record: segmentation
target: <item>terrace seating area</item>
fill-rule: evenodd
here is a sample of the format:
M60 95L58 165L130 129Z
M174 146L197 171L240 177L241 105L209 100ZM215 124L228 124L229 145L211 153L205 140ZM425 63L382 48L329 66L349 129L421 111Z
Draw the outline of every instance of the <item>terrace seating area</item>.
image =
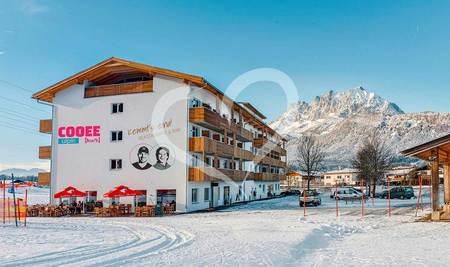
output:
M118 205L115 205L107 207L95 207L94 210L94 216L101 217L111 217L130 216L132 213L132 205L130 204L122 204Z
M98 217L119 217L126 216L147 217L154 217L158 215L171 215L175 213L175 205L165 205L159 208L162 210L158 210L157 206L153 205L148 205L140 207L136 207L134 213L131 204L120 204L107 207L96 207L93 209L93 213L85 213L82 209L75 206L71 206L61 205L57 206L53 205L35 205L27 207L27 217L57 217L68 216L91 215Z
M72 215L78 215L82 214L82 210L81 207L61 205L60 206L48 205L32 205L27 208L27 216L30 217L58 217Z

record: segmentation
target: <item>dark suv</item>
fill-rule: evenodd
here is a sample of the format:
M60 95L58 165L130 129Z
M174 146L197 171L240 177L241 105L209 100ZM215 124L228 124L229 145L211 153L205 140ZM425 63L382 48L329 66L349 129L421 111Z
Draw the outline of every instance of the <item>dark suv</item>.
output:
M390 189L390 198L392 199L396 198L403 199L410 199L414 197L414 191L412 187L411 186L408 186L404 187L395 187ZM380 195L381 198L388 198L388 190L384 190Z

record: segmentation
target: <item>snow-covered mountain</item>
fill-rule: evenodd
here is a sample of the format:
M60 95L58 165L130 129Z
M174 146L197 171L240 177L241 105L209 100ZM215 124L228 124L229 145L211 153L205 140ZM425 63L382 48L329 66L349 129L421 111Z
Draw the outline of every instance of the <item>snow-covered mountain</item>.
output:
M404 113L397 105L386 100L372 92L368 91L360 87L343 92L330 91L315 99L309 103L300 101L290 106L288 110L269 125L288 139L288 154L291 159L299 137L303 135L314 135L327 144L328 160L330 165L348 166L358 147L371 132L378 131L396 153L407 148L450 133L450 113L423 112L419 113Z
M44 172L45 170L37 168L33 168L28 170L27 169L15 168L8 168L10 169L5 169L0 171L0 175L4 175L9 176L13 173L15 177L22 177L33 176L37 176L39 172Z

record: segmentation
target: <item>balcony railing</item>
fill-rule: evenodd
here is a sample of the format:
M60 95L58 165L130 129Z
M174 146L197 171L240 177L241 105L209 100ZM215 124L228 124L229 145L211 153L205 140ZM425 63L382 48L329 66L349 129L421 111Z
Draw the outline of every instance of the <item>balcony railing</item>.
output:
M51 159L51 146L40 146L39 149L39 159Z
M261 173L254 173L254 180L257 181L277 181L282 180L282 179L284 175L280 174L269 173L267 172L263 172Z
M263 164L273 166L281 167L285 167L287 163L278 159L275 159L265 155L258 155L254 157L254 162L257 164Z
M279 145L271 141L266 138L262 137L258 137L253 140L253 143L254 147L260 148L266 145L267 143L268 148L269 148L273 151L278 153L282 156L286 156L286 150L284 149Z
M240 170L226 169L216 169L210 168L212 173L207 174L206 168L198 167L190 167L188 175L189 181L194 182L212 181L216 182L223 181L222 176L223 174L224 178L228 178L234 181L243 181L244 179L251 180L255 179L254 178L253 174L254 173ZM216 171L222 173L217 175L211 175Z
M191 137L189 140L189 151L201 153L204 152L208 154L216 154L216 153L220 156L233 157L249 161L253 160L254 156L252 152L239 147L232 146L210 138L206 137Z
M51 119L47 119L45 120L40 120L39 129L40 132L43 133L51 134L52 132L52 121Z
M153 91L153 80L148 80L150 81L130 82L131 83L116 84L93 86L85 88L85 98L116 95L140 93L151 92Z
M218 113L205 107L194 107L189 109L189 118L190 122L198 124L203 126L217 131L222 133L226 129L232 132L236 133L238 139L242 141L252 141L253 137L252 133L240 125L223 117Z

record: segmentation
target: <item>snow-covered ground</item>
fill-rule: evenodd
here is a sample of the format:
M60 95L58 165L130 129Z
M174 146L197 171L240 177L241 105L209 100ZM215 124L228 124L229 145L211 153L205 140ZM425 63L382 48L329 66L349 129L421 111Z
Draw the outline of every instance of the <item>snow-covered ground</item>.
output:
M96 218L92 217L52 218L29 218L27 228L0 225L0 266L56 266L60 265L75 266L115 266L122 265L153 266L157 265L174 266L332 266L378 265L446 266L450 259L447 247L450 237L450 223L415 223L415 200L393 200L392 216L388 217L382 200L376 200L374 208L367 202L366 216L362 219L359 203L345 205L341 200L340 216L336 218L333 199L323 195L324 206L317 208L308 207L307 218L303 218L303 209L298 206L298 200L295 196L255 202L209 213L196 213L154 218Z

